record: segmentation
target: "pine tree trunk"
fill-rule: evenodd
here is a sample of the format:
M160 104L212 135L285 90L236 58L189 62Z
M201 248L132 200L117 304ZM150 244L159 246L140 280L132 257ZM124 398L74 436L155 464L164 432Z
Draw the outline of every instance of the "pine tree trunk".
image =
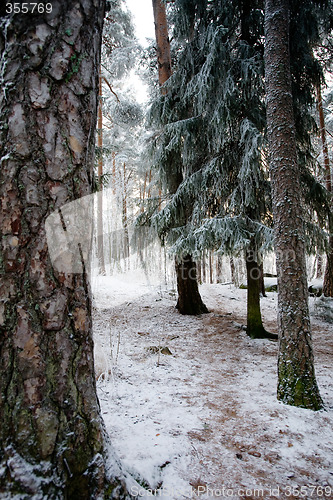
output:
M323 272L323 258L321 254L317 253L317 262L316 275L316 279L318 279L322 278Z
M213 284L213 269L212 256L212 252L210 249L209 254L209 283L212 284Z
M298 168L290 68L289 39L289 0L265 0L265 73L270 174L271 178L276 259L278 282L279 353L278 366L278 399L287 404L318 410L323 406L316 381L314 369L308 299L303 221L299 196L300 190L300 173Z
M222 256L219 254L217 254L216 265L216 283L221 283L222 281Z
M107 484L105 476L105 461L104 429L97 397L94 372L90 290L86 274L66 274L53 268L48 251L45 229L46 218L67 203L91 193L93 178L94 150L98 97L98 74L104 7L104 0L87 0L83 2L52 2L54 12L52 16L26 14L3 17L0 21L2 91L0 95L0 113L2 126L0 130L1 163L0 178L0 228L1 232L0 263L0 490L7 498L79 499L103 498L105 489L111 491L117 484Z
M124 254L123 256L125 260L125 270L126 268L126 259L127 261L127 271L130 267L129 257L130 253L129 242L128 216L127 215L127 184L128 184L126 175L126 164L124 161L123 168L123 184L124 188L122 202L122 221L124 233Z
M106 275L105 264L104 252L103 209L103 187L102 183L103 171L103 159L102 155L103 141L103 125L102 102L102 83L101 68L100 66L99 75L99 95L98 112L97 135L97 144L99 149L98 168L99 192L97 199L97 255L99 270L100 275Z
M267 332L263 326L260 305L261 270L252 250L246 253L247 288L247 335L254 339L278 339L277 335Z
M230 256L230 264L231 276L231 280L234 285L236 285L236 277L235 268L234 257L232 256Z
M166 89L162 87L171 75L171 60L170 43L168 35L168 30L165 5L161 0L152 0L153 9L155 26L155 33L157 45L158 75L159 73L159 83L162 88L161 90L162 94L166 94Z
M203 249L201 263L202 281L204 283L206 283L206 251L204 250Z
M333 297L333 250L332 252L333 246L333 237L331 236L330 235L329 242L329 249L332 249L331 250L327 255L327 261L325 271L323 288L323 292L324 296L329 297Z
M332 176L329 158L328 147L327 143L325 121L324 114L320 84L318 84L317 89L318 110L319 112L320 129L322 145L324 161L324 166L326 186L327 190L332 194ZM324 276L323 291L324 296L333 297L333 237L329 237L329 242L327 256L327 260L325 272ZM331 217L329 221L329 226L330 234L333 234L333 225Z
M198 315L209 312L207 308L203 302L199 293L197 280L196 265L191 256L187 255L181 259L176 259L176 270L178 293L178 300L176 306L180 313L186 315Z

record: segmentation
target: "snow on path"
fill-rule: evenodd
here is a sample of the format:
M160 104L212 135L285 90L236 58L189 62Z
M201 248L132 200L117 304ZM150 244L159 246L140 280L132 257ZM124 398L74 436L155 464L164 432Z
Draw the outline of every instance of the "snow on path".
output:
M174 292L160 290L143 283L135 289L133 283L122 285L107 278L100 278L95 289L96 294L94 325L96 369L99 376L98 388L103 417L113 445L124 467L142 486L131 490L142 498L151 498L154 489L157 497L173 500L189 498L293 498L302 492L302 499L333 498L333 404L332 371L333 337L329 335L331 325L314 322L314 337L317 377L327 411L315 412L286 406L276 401L276 365L277 343L268 341L252 341L240 327L245 321L246 290L240 290L228 285L203 285L200 292L212 313L198 317L183 317L175 309ZM263 314L269 331L276 331L276 293L270 293L262 301ZM167 346L173 355L153 353Z

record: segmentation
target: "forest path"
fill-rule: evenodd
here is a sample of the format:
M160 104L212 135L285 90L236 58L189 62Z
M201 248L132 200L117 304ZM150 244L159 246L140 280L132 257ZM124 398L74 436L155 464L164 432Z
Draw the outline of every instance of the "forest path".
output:
M99 384L102 408L111 439L125 466L131 474L152 489L157 488L161 496L174 500L194 497L200 493L202 498L292 498L292 487L296 493L303 486L307 495L302 498L333 498L333 393L331 375L333 340L328 324L315 321L313 327L318 381L328 411L316 413L283 405L276 400L276 375L277 343L266 340L250 340L242 328L245 317L245 291L216 285L202 287L203 296L212 313L196 317L182 317L174 308L174 296L166 294L148 294L118 306L97 310L95 314L96 360L100 372L112 365L113 377L101 377ZM262 307L265 323L271 331L276 331L276 294L269 294L268 299L262 299ZM113 348L113 361L103 367L101 352L105 355L111 332ZM154 354L151 347L169 347L172 356ZM331 496L319 495L326 490Z

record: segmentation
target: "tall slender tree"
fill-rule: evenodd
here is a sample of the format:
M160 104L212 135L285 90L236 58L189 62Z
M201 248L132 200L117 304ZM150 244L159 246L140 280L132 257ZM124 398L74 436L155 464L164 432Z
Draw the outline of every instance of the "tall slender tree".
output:
M207 308L203 302L199 292L197 274L197 266L190 253L186 252L187 253L176 258L175 266L177 278L177 284L178 298L176 307L181 314L192 315L196 315L209 312ZM165 4L160 0L152 0L154 16L157 51L158 69L159 81L162 96L167 96L168 90L165 85L172 74L170 45ZM169 191L173 196L176 192L183 179L180 162L177 167L173 166L173 172L169 172L167 183ZM160 202L157 209L160 210Z
M320 83L317 84L317 99L319 118L320 133L323 153L324 171L326 188L329 193L333 194L332 185L332 174L329 155L327 140L323 102ZM323 294L326 296L333 297L333 214L331 213L328 226L330 234L327 255L327 259L324 278L323 289Z
M44 13L4 13L0 20L1 75L0 114L1 118L0 139L1 154L0 209L1 242L0 247L0 360L0 493L7 498L63 498L82 499L101 498L120 484L107 481L105 463L106 456L105 433L96 392L94 371L90 292L86 273L68 274L52 267L46 239L45 221L50 214L61 209L64 204L91 193L93 180L94 150L98 95L98 72L100 64L100 49L105 0L53 1L46 5Z
M279 325L278 393L278 399L288 404L317 410L323 407L315 376L312 347L306 272L305 249L304 241L305 237L301 206L299 202L300 182L300 170L298 165L290 64L289 33L290 8L289 0L265 0L265 72L270 171L272 187L275 247L277 257Z
M103 225L103 198L102 194L103 186L103 122L102 100L103 98L102 85L102 70L100 66L99 75L99 95L98 110L97 133L98 159L98 169L97 173L98 177L98 186L100 193L97 198L97 254L99 270L100 274L105 275L106 271L105 269L104 248Z

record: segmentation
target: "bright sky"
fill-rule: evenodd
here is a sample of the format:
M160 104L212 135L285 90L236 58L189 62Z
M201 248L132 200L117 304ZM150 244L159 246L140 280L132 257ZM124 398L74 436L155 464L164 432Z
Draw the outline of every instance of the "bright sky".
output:
M147 46L146 38L155 38L154 22L153 15L152 0L125 0L127 6L133 15L133 18L136 30L136 34L139 40L143 46Z

